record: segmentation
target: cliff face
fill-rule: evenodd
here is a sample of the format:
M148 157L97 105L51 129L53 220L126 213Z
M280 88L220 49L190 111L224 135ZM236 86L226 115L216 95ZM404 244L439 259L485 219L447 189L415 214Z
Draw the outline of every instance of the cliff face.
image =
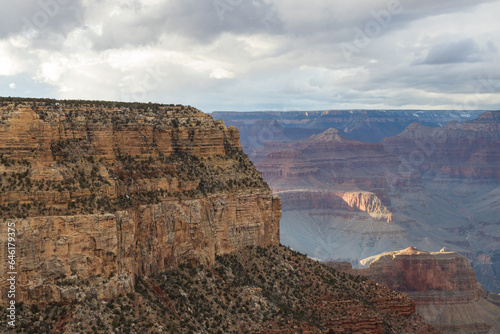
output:
M478 283L468 260L461 255L444 250L432 253L420 251L412 246L404 250L386 253L368 258L360 262L369 267L365 269L355 269L344 263L329 263L331 267L353 274L360 274L394 291L406 293L417 304L417 312L438 329L445 333L490 333L500 331L500 308L483 298L486 294Z
M7 99L0 103L0 225L16 224L16 248L18 272L18 301L32 302L69 301L84 291L72 283L79 280L96 281L90 293L106 299L132 290L135 275L151 275L186 262L209 265L214 263L216 254L224 254L249 245L279 245L280 199L272 194L241 148L238 131L190 107L167 105L145 105L54 101L14 102ZM0 233L1 240L6 240L7 228L1 228ZM6 247L1 248L2 259L7 259ZM2 297L6 292L6 284L2 281ZM1 267L0 274L3 278L5 268Z
M378 220L383 220L388 223L392 222L392 214L389 210L375 194L367 191L347 192L334 192L297 189L299 190L288 190L277 192L283 202L283 210L302 210L307 209L314 210L318 209L325 210L331 210L337 215L354 216L358 213L366 213L371 217Z
M368 270L359 270L372 280L382 284L390 289L407 293L417 304L447 304L466 303L478 299L481 295L475 275L468 260L463 256L453 252L444 251L431 253L420 251L412 246L404 250L386 253L360 261L362 265L369 265Z
M500 258L499 243L500 227L498 223L498 206L500 195L500 111L489 111L480 115L477 119L460 123L455 122L449 123L439 128L431 128L415 123L411 125L401 134L383 140L384 148L402 160L401 170L421 173L426 192L435 199L440 198L446 199L441 204L441 209L429 203L422 207L433 215L440 226L448 231L442 241L450 243L447 247L465 254L472 263L478 279L486 289L500 293ZM414 207L404 211L410 216L417 216L417 207L413 204ZM449 212L444 216L440 212ZM432 213L437 208L438 212Z
M265 143L256 153L257 162L256 166L274 191L309 188L314 189L326 189L330 190L334 187L352 190L356 188L374 192L388 206L387 190L388 186L386 174L397 172L399 160L385 151L383 145L376 143L367 143L343 138L336 129L329 129L321 133L298 141L284 142L277 141ZM419 173L407 177L411 181L415 181Z
M283 218L281 226L282 242L321 260L332 259L343 259L354 260L402 246L407 242L407 233L398 225L390 195L390 189L393 185L402 189L419 184L419 173L409 174L406 179L392 183L387 176L397 173L399 159L384 151L383 145L378 143L367 143L343 138L336 129L329 129L321 133L298 141L285 142L277 141L265 143L257 152L263 156L267 151L267 156L255 164L276 195L281 197L283 205Z

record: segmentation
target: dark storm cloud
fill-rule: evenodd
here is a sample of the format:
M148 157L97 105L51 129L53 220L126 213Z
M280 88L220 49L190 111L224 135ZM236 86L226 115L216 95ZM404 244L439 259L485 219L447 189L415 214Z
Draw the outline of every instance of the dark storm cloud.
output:
M464 40L436 45L431 49L423 63L432 65L439 64L445 64L469 62L476 62L482 59L481 53L477 44L473 39L464 39Z
M95 48L100 50L120 47L124 45L144 45L154 43L164 34L181 36L192 40L196 43L206 44L211 42L222 34L228 32L235 34L249 34L263 32L272 33L281 31L280 24L271 6L261 1L224 1L220 0L212 1L186 0L182 1L168 1L154 7L147 7L139 5L120 8L119 13L108 18L103 25L102 34L93 36Z
M84 9L80 0L31 0L29 1L3 1L0 5L0 38L21 33L25 37L35 40L47 40L52 38L56 35L63 36L77 27L82 26Z
M497 1L498 0L479 0L472 2L468 0L421 0L417 1L407 0L361 0L348 2L340 1L311 0L306 2L302 0L278 0L277 5L280 19L286 23L286 33L299 37L304 36L313 37L312 41L317 41L319 37L329 38L331 42L338 42L351 39L357 29L363 30L371 22L381 25L380 34L386 33L392 30L400 29L416 21L429 17L458 12L464 12L481 5Z

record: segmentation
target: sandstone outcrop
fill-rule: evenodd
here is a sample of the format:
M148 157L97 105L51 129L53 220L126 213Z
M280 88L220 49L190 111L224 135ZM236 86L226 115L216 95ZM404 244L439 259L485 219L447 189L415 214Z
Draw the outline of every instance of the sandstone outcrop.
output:
M349 192L345 191L333 192L296 189L298 190L287 190L275 192L280 197L283 202L283 210L324 209L335 211L339 215L352 216L358 212L364 212L374 219L386 221L388 223L392 222L393 217L390 211L374 193L366 191L353 191Z
M403 250L386 253L365 259L360 262L368 268L362 269L354 269L345 263L328 263L327 265L348 273L362 275L394 291L406 293L417 305L417 312L421 315L431 324L444 333L497 333L500 329L500 308L484 298L487 294L478 283L468 260L461 255L444 249L440 252L423 252L413 246Z
M111 103L76 101L23 101L4 98L0 103L0 238L5 243L8 223L15 225L18 278L18 302L35 303L70 301L82 294L108 298L132 291L135 275L147 276L186 263L211 265L217 254L225 254L249 245L260 246L279 244L280 199L272 194L241 148L238 131L191 107L168 105ZM78 281L93 282L91 290L80 289ZM2 301L6 301L6 281L1 281ZM6 246L0 250L2 262L7 258ZM7 268L1 266L0 274L3 278Z
M468 260L463 256L454 252L443 251L439 252L423 252L414 247L410 247L400 251L391 252L368 258L361 261L362 266L369 266L369 270L359 269L363 274L373 280L393 290L407 293L417 304L451 304L472 302L482 296L474 273Z

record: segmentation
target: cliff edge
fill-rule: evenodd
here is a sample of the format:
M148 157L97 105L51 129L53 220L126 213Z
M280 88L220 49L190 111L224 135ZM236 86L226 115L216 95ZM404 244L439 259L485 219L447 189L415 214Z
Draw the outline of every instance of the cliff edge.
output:
M28 303L44 303L76 300L84 294L105 299L133 291L135 275L146 276L176 267L182 263L213 265L216 256L249 246L279 245L280 198L272 195L269 188L241 148L237 127L229 127L194 108L178 105L136 104L89 101L25 100L5 98L0 101L0 238L6 244L9 225L15 229L17 283L16 300ZM7 282L0 282L2 301L6 301ZM2 263L6 262L8 252L5 244L0 251ZM90 290L78 286L75 282L92 282ZM0 276L5 277L7 268L0 266Z

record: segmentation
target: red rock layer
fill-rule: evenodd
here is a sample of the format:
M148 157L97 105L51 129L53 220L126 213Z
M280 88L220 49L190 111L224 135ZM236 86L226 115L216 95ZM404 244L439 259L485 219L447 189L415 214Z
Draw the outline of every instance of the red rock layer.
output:
M300 140L292 142L267 142L258 151L264 158L255 165L274 191L290 190L321 189L332 191L332 187L340 186L348 191L359 189L375 193L387 207L390 203L387 191L390 185L403 186L418 181L419 173L410 173L403 178L392 178L398 173L399 159L384 151L383 145L376 143L366 143L342 138L335 129L330 129L322 133Z
M451 252L428 253L420 251L413 247L400 251L387 253L368 259L364 264L369 263L369 268L357 271L373 280L393 290L407 293L418 304L438 303L442 304L462 302L468 302L480 298L481 292L478 288L477 280L469 262L465 257L457 253Z

